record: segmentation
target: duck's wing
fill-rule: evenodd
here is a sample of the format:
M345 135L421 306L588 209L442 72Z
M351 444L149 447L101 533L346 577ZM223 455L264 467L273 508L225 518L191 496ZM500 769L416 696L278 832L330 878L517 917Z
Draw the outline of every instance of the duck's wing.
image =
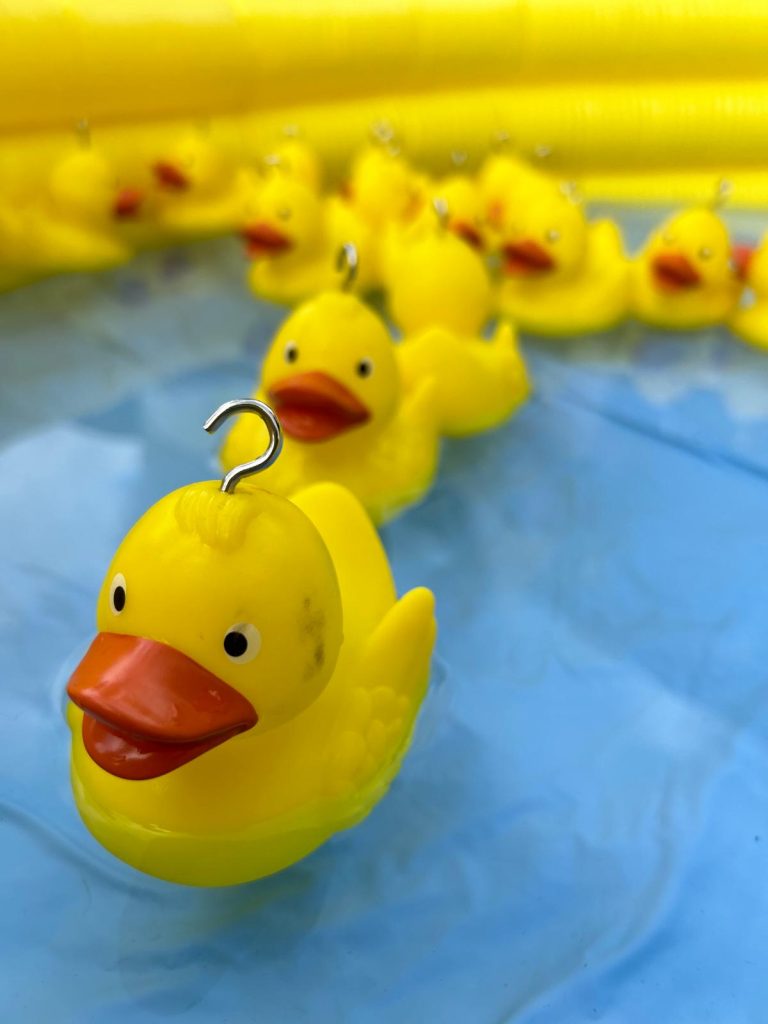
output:
M416 588L408 593L391 608L368 639L355 672L356 678L343 711L335 724L326 773L329 795L342 799L342 806L350 824L364 816L383 794L394 776L409 745L417 714L427 689L431 657L436 634L433 594L425 588Z
M396 602L396 593L387 558L371 520L359 500L348 490L341 485L325 482L305 488L291 497L291 501L304 511L319 531L329 551L335 567L341 591L344 620L344 630L347 640L368 636Z

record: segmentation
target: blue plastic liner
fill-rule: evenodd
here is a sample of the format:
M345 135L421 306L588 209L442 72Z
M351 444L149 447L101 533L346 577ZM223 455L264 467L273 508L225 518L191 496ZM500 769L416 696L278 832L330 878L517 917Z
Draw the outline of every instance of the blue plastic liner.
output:
M93 631L95 594L119 538L148 505L176 486L216 475L213 444L200 425L217 403L249 392L265 342L283 314L249 299L237 246L217 245L149 257L110 276L54 280L0 299L0 1008L8 1024L152 1024L176 1018L195 1024L386 1022L685 1024L757 1024L765 1019L768 993L768 745L768 361L719 332L674 339L632 325L600 340L526 345L538 389L532 401L505 430L446 446L439 483L427 501L386 528L384 535L400 590L423 583L436 591L440 632L434 685L411 753L387 798L365 822L277 877L231 890L189 890L144 877L103 851L81 825L70 794L62 688Z

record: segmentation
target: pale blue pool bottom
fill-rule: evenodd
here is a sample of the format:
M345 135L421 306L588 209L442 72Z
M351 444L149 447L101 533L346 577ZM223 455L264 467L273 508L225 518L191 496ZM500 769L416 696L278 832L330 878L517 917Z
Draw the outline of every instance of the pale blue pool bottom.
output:
M570 1024L603 1020L612 1024L759 1024L766 1004L768 798L768 562L768 363L720 333L680 341L628 328L600 342L527 347L538 394L514 422L495 435L446 445L439 484L427 501L384 530L399 588L425 583L437 593L440 629L437 680L413 750L390 794L366 822L276 878L233 890L195 891L155 882L112 859L86 833L71 802L61 696L68 669L92 633L94 596L107 562L123 532L147 505L175 486L212 475L213 443L200 424L220 401L249 391L262 347L281 314L254 305L239 286L239 254L218 247L149 258L108 278L58 281L0 299L0 429L0 779L0 1006L12 1024L152 1024L178 1018L188 1022L420 1022Z

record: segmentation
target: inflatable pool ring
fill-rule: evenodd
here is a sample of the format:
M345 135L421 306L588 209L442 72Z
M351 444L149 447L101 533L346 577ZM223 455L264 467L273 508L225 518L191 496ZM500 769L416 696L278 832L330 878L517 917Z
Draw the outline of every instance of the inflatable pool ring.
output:
M97 611L98 634L68 683L73 788L78 808L88 828L107 849L139 870L173 882L205 886L235 885L279 871L308 854L336 832L360 821L383 796L405 753L427 684L435 630L432 593L420 587L397 600L385 553L362 506L347 490L332 484L318 484L289 500L240 481L279 455L279 426L268 408L247 400L224 404L205 425L211 431L235 411L258 412L269 426L270 444L265 455L229 473L224 481L191 484L164 497L141 517L118 548L101 588Z

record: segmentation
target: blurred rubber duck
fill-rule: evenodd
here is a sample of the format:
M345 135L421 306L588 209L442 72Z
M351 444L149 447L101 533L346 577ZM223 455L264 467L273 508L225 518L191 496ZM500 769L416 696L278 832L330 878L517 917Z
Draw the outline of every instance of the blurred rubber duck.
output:
M403 250L391 274L389 300L391 315L405 336L395 349L406 393L431 377L434 383L436 414L441 435L463 436L494 428L507 420L531 393L529 378L511 326L501 323L490 340L480 335L491 313L492 291L487 271L481 257L450 230L447 210L441 199L436 204L439 221Z
M297 136L288 134L263 158L263 163L267 168L278 169L285 175L301 182L311 189L319 192L322 186L322 168L316 151L307 143Z
M487 247L496 248L505 235L507 226L512 224L521 207L535 201L538 195L549 193L554 185L553 178L515 153L497 152L488 156L478 172L476 190L480 205L479 216L484 226L484 236Z
M712 208L702 207L683 211L670 217L650 236L642 250L633 258L631 272L631 311L641 320L654 326L691 329L714 325L726 321L736 308L743 286L732 260L731 244L725 224Z
M248 281L252 290L259 297L286 304L293 304L319 292L336 287L339 281L336 265L337 252L344 243L353 242L359 254L361 268L355 286L364 291L372 285L374 266L370 231L349 206L337 197L324 198L308 185L276 168L269 173L253 200L241 232L251 264Z
M483 205L481 195L475 182L466 175L455 174L436 182L431 189L431 203L445 208L445 226L473 249L481 252L485 247Z
M742 245L733 247L732 254L737 274L745 286L742 305L737 306L730 319L730 326L740 339L757 348L768 349L768 232L756 247Z
M0 288L8 288L48 274L72 271L89 271L109 268L127 262L134 253L134 240L128 228L140 216L144 197L141 190L123 184L109 160L97 149L89 145L80 147L54 164L42 195L36 203L8 203L0 209Z
M68 683L68 719L72 734L72 781L77 806L89 830L110 851L139 870L173 882L202 886L234 885L272 874L306 856L336 832L358 823L384 795L404 756L427 685L435 630L433 596L419 587L398 600L384 550L360 503L345 489L325 482L297 494L292 501L245 482L227 493L214 481L188 485L164 497L141 517L118 548L102 585L97 608L98 634Z
M628 301L628 266L619 229L614 222L607 220L588 222L582 205L567 187L553 186L538 188L504 225L500 246L501 278L498 293L498 310L524 330L537 334L560 336L604 330L614 325L626 314Z
M428 183L425 177L416 173L393 145L371 144L359 152L353 161L349 178L343 188L343 195L359 217L371 227L378 230L389 224L406 224L413 221L428 201Z
M377 523L384 523L406 506L420 500L431 486L437 467L439 444L432 380L422 380L420 386L403 397L394 347L383 322L356 297L345 292L327 292L300 306L290 315L276 335L264 363L257 395L274 406L286 435L283 455L278 463L263 474L264 485L278 493L290 495L312 482L328 480L343 484L357 496ZM238 421L225 442L221 455L224 468L243 462L263 444L263 427L245 416Z
M217 146L208 133L201 130L183 135L152 165L155 187L160 196L158 219L160 227L182 237L203 237L236 230L241 226L246 205L258 188L258 176L229 157L221 146Z

